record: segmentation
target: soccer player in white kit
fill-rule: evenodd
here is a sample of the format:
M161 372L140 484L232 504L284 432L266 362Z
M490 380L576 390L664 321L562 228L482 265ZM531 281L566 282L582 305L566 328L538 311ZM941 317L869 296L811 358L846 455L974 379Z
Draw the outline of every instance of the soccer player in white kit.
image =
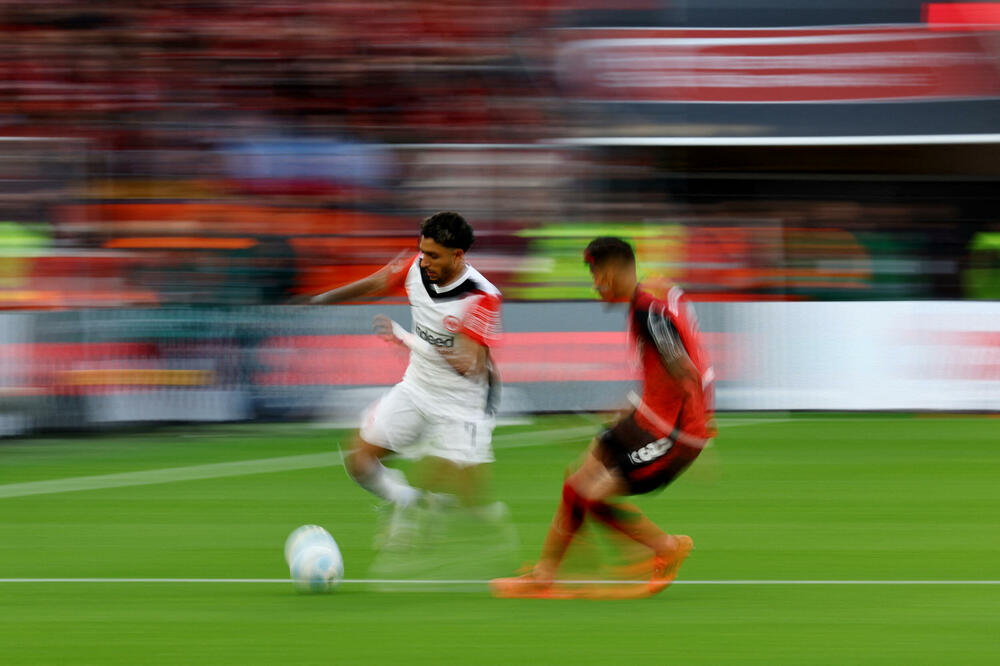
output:
M410 332L382 315L375 316L374 331L385 341L410 348L409 363L402 380L364 413L362 426L344 463L351 477L365 489L403 509L416 503L426 492L410 485L399 471L387 468L380 461L391 454L432 456L444 466L463 503L473 505L480 501L479 465L493 461L491 441L500 383L489 351L500 335L501 294L474 268L466 263L465 256L475 237L472 229L459 213L440 212L422 221L417 256L396 259L369 277L313 297L310 303L323 304L382 294L402 283L410 301L413 325Z

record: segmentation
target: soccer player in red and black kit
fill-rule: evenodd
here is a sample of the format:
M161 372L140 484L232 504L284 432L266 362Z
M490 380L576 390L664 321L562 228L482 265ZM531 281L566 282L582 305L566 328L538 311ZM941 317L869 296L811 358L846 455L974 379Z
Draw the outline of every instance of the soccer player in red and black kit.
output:
M671 583L694 544L689 536L668 534L655 525L636 507L613 499L652 492L670 483L697 457L713 435L713 372L703 348L693 309L678 286L672 287L664 300L653 297L638 281L633 247L619 238L599 237L589 244L584 255L601 298L608 302L630 302L628 328L643 375L643 391L633 410L593 441L581 466L564 481L562 498L545 540L540 558L531 572L521 577L496 579L490 583L496 597L587 596L595 592L558 584L557 571L572 540L586 519L594 520L648 547L652 554L651 579L640 588L633 586L628 596L643 596L661 591Z

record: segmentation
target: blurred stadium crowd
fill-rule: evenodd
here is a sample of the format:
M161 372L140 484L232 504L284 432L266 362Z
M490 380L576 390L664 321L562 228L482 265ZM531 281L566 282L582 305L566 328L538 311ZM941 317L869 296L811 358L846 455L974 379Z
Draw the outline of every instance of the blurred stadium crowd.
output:
M739 396L761 394L754 380L774 376L749 365L758 319L739 302L1000 299L1000 141L878 143L881 132L1000 135L1000 32L933 35L920 24L922 3L908 0L859 6L851 0L763 7L752 0L629 0L612 7L597 0L517 0L513 2L164 0L160 2L0 1L0 310L0 434L125 422L303 417L365 401L372 385L394 382L401 360L361 339L371 313L263 307L354 280L415 245L418 221L437 210L458 209L477 229L471 262L504 292L509 335L506 371L524 399L509 409L604 409L613 392L595 382L629 382L625 360L608 354L621 319L599 324L581 250L596 234L634 239L644 280L680 283L700 302L719 368L721 408L756 408ZM993 355L994 325L976 313L955 324ZM775 25L842 26L783 34ZM866 142L814 141L847 134L869 135ZM724 84L712 91L699 83L707 73ZM534 309L532 302L565 302L559 308ZM903 28L842 28L889 23Z
M435 209L459 209L477 225L476 265L504 290L508 300L567 300L591 298L578 247L603 228L636 238L647 274L681 282L702 299L997 298L997 169L975 172L982 153L875 149L797 153L759 147L755 156L709 147L616 148L569 145L552 140L610 128L641 134L645 118L614 120L569 99L556 66L559 28L609 20L598 4L581 0L522 0L518 2L183 2L139 3L49 0L27 4L4 2L0 46L0 307L14 309L189 304L275 304L299 293L350 281L414 242L416 222ZM672 16L646 1L629 3L636 21Z

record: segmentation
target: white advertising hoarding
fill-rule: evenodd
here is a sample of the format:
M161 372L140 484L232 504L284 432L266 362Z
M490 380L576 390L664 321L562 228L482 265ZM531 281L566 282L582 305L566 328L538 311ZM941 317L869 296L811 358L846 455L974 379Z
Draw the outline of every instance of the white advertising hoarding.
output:
M892 410L1000 410L1000 302L900 302L802 302L718 304L725 313L723 321L730 344L739 344L740 354L730 354L730 367L720 367L719 408L726 409Z

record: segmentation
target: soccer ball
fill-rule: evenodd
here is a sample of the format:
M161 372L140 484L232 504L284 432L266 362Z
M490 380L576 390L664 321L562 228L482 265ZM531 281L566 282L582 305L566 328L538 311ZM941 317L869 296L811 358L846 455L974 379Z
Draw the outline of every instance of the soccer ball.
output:
M317 525L304 525L293 531L285 542L285 559L288 564L293 585L300 591L314 593L331 591L343 580L344 564L340 551L333 537L323 528Z

